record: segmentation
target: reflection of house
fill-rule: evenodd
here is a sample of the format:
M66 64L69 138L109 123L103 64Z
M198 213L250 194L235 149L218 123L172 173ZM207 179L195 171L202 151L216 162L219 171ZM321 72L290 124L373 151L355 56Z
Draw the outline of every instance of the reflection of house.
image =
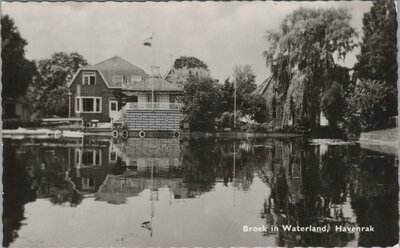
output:
M125 143L111 144L109 149L110 153L116 155L126 170L119 175L107 175L96 195L96 200L106 201L115 204L120 204L125 202L127 197L136 196L145 189L156 189L164 187L175 188L177 184L182 184L182 180L180 158L181 152L179 139L138 139L130 138Z
M127 177L123 175L107 175L107 178L106 178L96 194L96 200L101 201L106 201L113 204L122 204L126 202L126 198L136 196L140 193L146 189L150 189L154 191L157 189L164 187L173 187L177 184L182 183L182 179L178 178L170 178L156 177L152 178L148 177Z
M118 152L121 156L122 160L125 162L126 166L134 168L137 172L148 173L151 166L157 173L170 172L170 169L179 168L180 166L180 157L181 151L179 139L169 139L165 138L161 139L149 139L132 138L127 140L126 144L119 144L117 147Z
M78 70L70 82L68 86L73 95L71 105L72 115L79 117L84 117L88 120L96 119L106 123L117 116L121 106L118 106L118 102L114 94L114 90L121 89L125 85L133 84L144 80L148 78L148 74L143 70L119 57L116 56L97 64L85 66Z
M117 160L113 160L117 155L113 153L109 140L84 139L82 144L71 149L70 156L70 167L74 169L70 171L70 176L76 187L79 191L90 193L97 191L97 190L103 182L107 175L113 171L114 167L117 163Z

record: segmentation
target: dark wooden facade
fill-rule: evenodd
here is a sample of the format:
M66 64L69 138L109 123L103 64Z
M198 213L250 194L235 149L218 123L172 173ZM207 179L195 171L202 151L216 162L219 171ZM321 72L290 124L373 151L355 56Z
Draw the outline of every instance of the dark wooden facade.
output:
M70 86L70 90L72 94L71 101L71 116L79 117L83 117L87 121L93 120L95 119L101 122L110 122L109 110L110 108L109 103L110 99L115 99L114 92L115 88L109 88L101 75L98 70L80 70L76 76ZM76 99L78 96L87 97L101 97L101 113L80 113L76 112ZM83 85L83 72L96 72L96 85ZM78 89L80 86L80 90Z

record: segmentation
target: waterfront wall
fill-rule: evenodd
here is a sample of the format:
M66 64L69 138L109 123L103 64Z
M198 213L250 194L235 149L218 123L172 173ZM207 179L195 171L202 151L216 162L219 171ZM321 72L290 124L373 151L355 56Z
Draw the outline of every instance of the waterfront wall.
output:
M136 131L145 130L143 131L165 130L172 131L180 129L180 123L182 115L179 111L165 110L156 110L152 111L146 110L127 110L126 115L126 123L129 131Z

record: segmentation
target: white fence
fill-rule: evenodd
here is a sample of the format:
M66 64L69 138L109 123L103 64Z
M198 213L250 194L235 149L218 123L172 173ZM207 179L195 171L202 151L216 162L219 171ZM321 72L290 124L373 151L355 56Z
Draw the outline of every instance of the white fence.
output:
M155 103L149 102L136 102L134 103L130 102L126 104L125 109L128 110L180 110L181 108L181 104L177 103L159 102L153 102Z

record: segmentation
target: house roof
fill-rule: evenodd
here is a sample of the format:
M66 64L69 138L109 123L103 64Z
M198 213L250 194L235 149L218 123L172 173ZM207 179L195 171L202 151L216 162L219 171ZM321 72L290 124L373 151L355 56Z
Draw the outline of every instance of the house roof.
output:
M148 92L153 90L154 88L154 91L163 92L180 92L184 91L180 88L176 86L161 78L155 78L151 77L153 78L147 78L144 80L140 82L133 82L129 84L122 87L123 90L135 91Z
M253 95L255 94L264 95L264 94L268 87L270 87L270 84L274 82L276 81L274 81L272 76L270 76L259 85L258 86L252 93Z
M146 78L150 76L142 69L134 65L118 56L115 56L102 62L98 63L94 65L88 65L81 68L81 70L100 70L109 87L118 88L122 87L122 83L114 83L112 79L113 75L118 75L125 76L129 80L134 76L142 76L142 78Z

